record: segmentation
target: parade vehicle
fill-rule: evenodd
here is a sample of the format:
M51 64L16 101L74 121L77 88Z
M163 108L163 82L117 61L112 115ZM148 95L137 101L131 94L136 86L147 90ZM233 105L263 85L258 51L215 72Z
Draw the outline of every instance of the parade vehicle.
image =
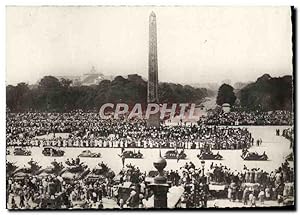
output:
M19 176L23 174L38 175L41 171L42 166L39 165L38 162L34 161L33 160L32 158L29 162L27 162L29 166L25 165L23 166L19 166L13 173L14 177L19 175Z
M77 180L82 180L87 177L90 173L90 169L85 165L81 164L73 166L69 166L65 168L59 173L62 178L68 181Z
M108 172L110 169L107 165L103 163L100 163L92 170L93 174L101 175Z
M21 172L17 172L13 174L13 177L14 181L18 182L22 182L23 181L27 178L29 178L27 177L31 175L32 174Z
M103 163L99 163L95 168L94 167L91 173L93 179L94 178L100 178L102 177L112 179L115 177L115 173L105 164L102 162Z
M87 169L87 165L80 164L78 165L74 165L66 167L66 171L73 173L79 173L85 171Z
M49 156L58 157L64 156L64 152L65 153L63 150L52 148L54 147L44 147L43 152L42 150L42 154L45 156Z
M256 152L250 152L247 150L246 150L242 152L241 158L244 160L249 160L264 161L268 160L268 156L265 153L265 152L262 154L261 155Z
M26 149L27 148L18 147L16 149L15 147L13 154L15 155L30 156L31 156L32 152L31 154L31 151Z
M62 171L62 173L67 172L73 173L80 174L86 171L88 166L82 162L80 162L80 158L78 157L74 160L75 159L71 159L71 162L68 158L65 162L66 166L67 165Z
M202 160L221 160L223 158L219 153L219 151L217 154L213 154L210 150L209 152L202 152L196 156L198 157L198 158Z
M143 154L138 151L137 153L133 151L124 151L123 154L125 158L129 158L142 159L143 158Z
M96 182L105 183L105 178L106 180L105 176L101 175L93 174L89 173L86 178L86 181L91 182Z
M56 162L58 161L55 161L51 162L51 164L53 166L48 166L40 172L42 173L45 172L47 174L54 174L58 175L64 168L64 166L60 163Z
M170 150L166 152L164 156L164 158L169 159L186 159L187 155L185 154L183 150L179 153L177 150Z
M94 153L89 150L85 150L81 152L82 153L77 156L81 157L85 157L96 158L100 158L101 157L101 153Z
M19 166L15 165L16 164L8 161L6 163L6 173L8 177L12 175L13 173L18 167Z

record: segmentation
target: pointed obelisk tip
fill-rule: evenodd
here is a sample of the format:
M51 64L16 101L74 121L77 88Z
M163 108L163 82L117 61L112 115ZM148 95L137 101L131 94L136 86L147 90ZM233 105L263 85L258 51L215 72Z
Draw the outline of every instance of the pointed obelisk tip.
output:
M150 15L150 16L154 16L155 17L156 16L154 12L152 11Z

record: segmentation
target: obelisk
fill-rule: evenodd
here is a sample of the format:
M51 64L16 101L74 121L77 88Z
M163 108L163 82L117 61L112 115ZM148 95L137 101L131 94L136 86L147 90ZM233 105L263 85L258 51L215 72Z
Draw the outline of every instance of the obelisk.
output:
M154 12L151 12L149 19L149 46L148 67L148 83L147 96L147 100L148 104L153 103L158 104L158 71L157 50L157 31L156 20L156 16ZM158 112L159 113L150 115L149 119L147 119L147 123L148 127L159 127L160 123L160 113Z

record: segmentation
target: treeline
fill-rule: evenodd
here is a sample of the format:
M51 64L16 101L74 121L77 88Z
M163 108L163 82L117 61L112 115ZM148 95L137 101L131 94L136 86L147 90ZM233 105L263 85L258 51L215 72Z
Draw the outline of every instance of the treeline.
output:
M239 94L240 102L242 107L247 108L251 110L262 110L266 111L277 110L287 110L292 111L293 101L293 83L292 76L289 75L281 77L272 77L268 74L266 74L257 79L257 81L248 85L241 90Z
M251 83L242 88L241 90L235 93L233 87L224 83L219 89L217 99L217 104L221 105L225 103L228 103L235 108L240 108L244 110L259 110L264 111L285 110L292 111L293 99L293 83L292 76L289 75L281 77L271 77L269 74L265 74L257 79L256 82Z
M77 109L90 110L98 110L102 104L109 103L126 103L129 105L133 105L136 103L146 104L147 100L147 82L137 75L133 75L128 78L118 76L113 80L103 80L98 85L86 86L72 86L72 81L64 79L58 79L52 76L46 76L41 79L37 86L33 87L29 86L25 83L20 83L15 86L9 85L6 88L6 103L9 110L14 112L33 111L63 112ZM160 102L169 103L199 103L202 99L208 95L207 89L194 88L190 86L170 83L159 83L159 98Z

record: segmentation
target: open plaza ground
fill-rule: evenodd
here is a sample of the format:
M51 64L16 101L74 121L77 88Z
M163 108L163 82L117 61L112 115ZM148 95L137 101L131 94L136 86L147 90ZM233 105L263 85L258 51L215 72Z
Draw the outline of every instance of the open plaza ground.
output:
M265 151L268 156L268 161L244 161L241 157L242 150L213 150L214 154L218 151L223 157L223 159L218 161L208 160L205 161L205 168L208 169L212 162L224 165L233 170L241 171L245 165L249 168L259 168L269 172L273 171L278 168L285 159L292 151L289 140L281 136L276 136L275 129L284 129L289 127L287 126L246 126L252 134L254 139L254 145L248 150L257 152L260 154ZM75 157L80 154L83 150L90 150L96 153L101 153L101 158L81 158L81 161L87 164L89 168L93 168L102 161L107 164L111 169L117 173L122 169L122 164L120 156L122 150L119 148L62 148L65 152L64 157L55 157L56 161L64 163L68 158L70 159ZM7 161L14 162L19 166L28 165L27 162L32 159L44 167L50 166L54 158L54 157L46 157L42 153L43 147L33 147L29 149L33 152L31 156L14 156L13 154L7 155ZM126 159L124 164L130 164L138 166L141 171L147 171L154 170L153 162L159 155L159 149L131 148L127 150L139 150L143 155L143 159ZM199 149L184 149L188 157L184 160L167 160L166 170L178 170L187 162L192 161L199 169L201 160L197 159L197 154L199 154ZM255 145L255 141L260 138L262 139L262 145L258 147ZM162 155L170 149L161 149ZM291 167L293 167L293 162L289 162ZM13 151L12 147L9 147L9 150Z

